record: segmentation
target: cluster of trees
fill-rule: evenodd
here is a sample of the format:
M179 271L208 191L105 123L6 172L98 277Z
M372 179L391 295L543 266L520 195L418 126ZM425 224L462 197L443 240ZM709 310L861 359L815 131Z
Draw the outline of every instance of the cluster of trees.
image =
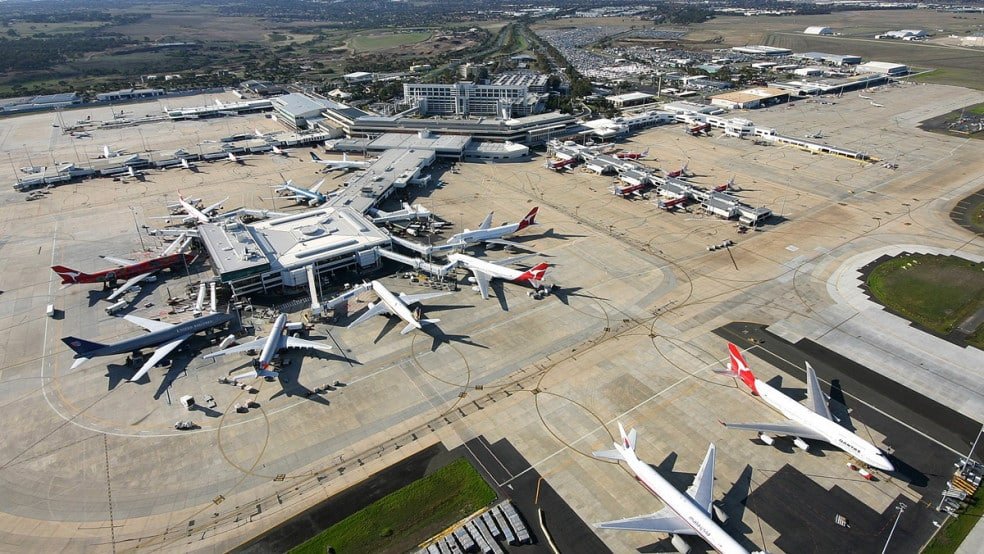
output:
M276 2L256 2L248 0L223 2L218 9L221 14L232 16L254 16L280 21L330 21L335 27L348 29L387 27L404 27L487 20L498 16L472 0L446 0L434 3L396 2L389 0L342 0L328 4L320 0L280 0Z
M44 38L0 38L0 72L24 70L45 70L88 52L96 52L130 44L131 40L121 35L109 36L94 36L84 33L73 33L71 34L51 35Z

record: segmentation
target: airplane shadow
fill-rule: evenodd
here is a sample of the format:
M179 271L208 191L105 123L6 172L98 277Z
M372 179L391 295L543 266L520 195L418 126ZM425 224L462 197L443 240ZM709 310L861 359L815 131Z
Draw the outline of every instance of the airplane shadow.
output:
M569 306L570 304L570 297L575 297L592 299L597 300L606 301L609 299L588 294L580 294L577 292L583 289L583 287L555 287L551 289L550 294L558 299L563 304Z
M857 430L852 422L849 409L846 404L844 394L839 379L835 379L831 381L830 399L829 406L832 416L838 424L854 432Z
M181 377L182 372L186 375L187 367L191 360L183 357L176 357L172 358L166 372L162 377L160 385L154 395L155 400L160 398L167 390L174 381Z
M806 389L800 388L787 388L783 387L783 379L781 375L777 375L766 381L766 383L791 398L797 402L807 399Z
M430 325L423 328L423 333L431 337L432 339L431 352L435 351L439 348L441 344L447 344L449 345L453 342L484 349L488 349L489 347L469 340L471 336L465 335L449 335L435 325Z
M105 367L107 368L108 386L107 390L113 390L122 382L126 381L134 373L134 369L125 365L115 364L109 364Z
M651 468L676 488L680 490L685 490L693 481L696 473L680 472L674 471L675 464L677 460L678 456L676 452L671 452L657 465L649 464Z
M908 464L891 454L886 454L895 469L893 472L883 472L902 481L906 482L915 487L927 487L929 479L927 475L921 471Z
M283 358L291 362L285 367L281 367L277 379L280 385L280 390L271 395L268 399L272 400L281 396L285 396L289 398L295 396L300 396L322 405L328 406L330 402L301 383L299 379L304 360L304 356L292 356Z

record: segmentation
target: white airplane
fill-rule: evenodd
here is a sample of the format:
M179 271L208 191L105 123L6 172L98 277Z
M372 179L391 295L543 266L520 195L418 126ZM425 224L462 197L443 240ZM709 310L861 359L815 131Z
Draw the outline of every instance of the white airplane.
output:
M794 437L794 445L807 452L809 446L803 439L823 440L841 449L867 465L886 471L893 471L894 467L882 451L836 422L831 413L812 366L806 362L807 384L807 396L811 406L805 406L764 382L757 379L751 371L737 346L729 342L730 363L728 369L724 372L741 379L751 390L753 394L761 397L766 403L790 419L782 423L753 423L747 424L723 423L728 428L757 431L763 442L770 445L773 439L768 433Z
M231 152L228 152L227 161L230 162L240 164L244 164L244 155L237 155Z
M535 224L535 219L539 207L534 207L520 222L502 225L495 227L491 227L493 212L491 212L476 230L465 229L463 232L455 234L446 241L449 244L459 244L463 245L479 243L496 244L507 246L523 247L517 243L502 240L502 237L510 235Z
M122 149L120 150L113 150L108 146L104 145L102 152L98 157L108 159L122 156L126 151Z
M153 282L153 275L159 268L151 271L133 276L116 288L107 298L108 301L114 301L134 286L143 281ZM171 255L182 253L192 239L184 234L180 234L178 238L167 247L160 256L160 258L165 258ZM138 261L107 256L100 256L101 258L121 266L129 266L140 263Z
M197 166L196 165L192 163L186 158L182 157L181 159L180 157L180 164L183 169L189 169L189 170L193 169Z
M882 108L885 106L882 104L880 104L873 101L868 102L874 107Z
M597 458L616 461L625 461L629 468L646 489L659 498L666 505L663 509L652 514L599 523L597 527L607 529L666 533L672 535L671 542L681 552L687 552L691 549L679 535L698 535L718 552L724 554L748 554L747 550L717 525L712 518L712 509L721 520L723 515L713 505L713 491L715 456L715 445L710 443L706 456L686 493L682 493L646 463L640 460L635 453L637 434L634 428L627 434L619 422L622 444L613 443L614 449L592 453Z
M186 224L193 223L207 223L211 222L216 212L222 208L223 203L229 199L229 196L202 209L197 208L194 201L189 202L179 192L178 201L179 206L186 215L182 218L182 222ZM164 219L171 219L165 215Z
M281 197L294 200L294 202L303 203L313 207L327 202L332 195L321 193L319 191L320 187L325 183L325 179L322 179L310 187L306 188L295 185L292 180L286 180L280 185L272 186L278 194L286 191L290 193Z
M381 210L370 208L371 217L373 222L377 224L397 221L427 219L432 215L430 211L420 204L411 205L406 202L402 202L402 209L391 212L386 212Z
M484 299L489 299L489 287L491 279L496 278L516 283L529 283L534 289L538 290L544 286L542 282L548 267L547 263L541 263L524 272L503 266L518 260L513 258L492 262L479 259L461 253L453 253L448 255L448 261L465 267L472 272L473 276L468 280L474 283Z
M371 289L377 296L380 302L368 304L369 309L347 327L354 327L377 315L385 313L395 315L407 323L400 334L406 334L414 330L420 330L424 326L438 323L440 319L418 319L409 306L418 302L451 294L451 292L435 292L410 295L401 292L398 297L392 293L376 280L355 287L351 290L346 292L344 296L350 297L356 294ZM334 299L327 304L333 306Z
M272 154L281 156L285 157L289 157L289 153L285 150L282 149L276 145L271 145L271 150Z
M364 161L357 161L349 160L344 152L342 160L326 160L322 159L313 152L310 153L312 161L325 166L322 171L328 172L329 171L343 170L347 171L367 168L372 165L373 161L368 160Z
M257 377L258 376L276 378L278 374L269 370L273 358L280 350L292 348L302 348L326 352L332 349L329 345L288 336L285 331L287 324L287 314L281 314L275 321L269 335L252 341L204 355L202 359L211 359L235 353L260 350L260 354L254 361L254 370L249 372L234 376L232 380L238 380Z

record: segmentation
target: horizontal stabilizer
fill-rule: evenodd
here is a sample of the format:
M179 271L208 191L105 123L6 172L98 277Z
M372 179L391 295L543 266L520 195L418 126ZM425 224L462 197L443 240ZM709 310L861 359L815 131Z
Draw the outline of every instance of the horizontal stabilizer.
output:
M611 450L596 451L592 453L592 456L601 459L615 461L622 461L625 459L619 451L613 449Z

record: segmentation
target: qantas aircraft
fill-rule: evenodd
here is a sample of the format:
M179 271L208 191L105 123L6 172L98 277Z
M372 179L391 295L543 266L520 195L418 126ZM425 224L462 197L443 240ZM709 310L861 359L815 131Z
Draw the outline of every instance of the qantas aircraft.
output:
M105 283L112 286L120 279L127 279L106 300L114 300L142 280L146 279L159 270L170 267L182 262L191 263L194 258L193 254L182 252L192 239L182 234L158 257L139 262L125 259L103 256L102 258L117 264L118 268L102 270L91 274L78 271L60 265L51 267L61 278L63 285L68 285L82 283Z
M504 266L516 260L512 259L501 260L493 263L466 255L457 253L448 254L448 261L465 267L471 271L474 276L468 279L474 283L484 299L489 299L489 286L491 279L497 278L516 283L528 283L536 290L545 288L542 282L548 268L548 263L541 263L525 271L519 271Z
M619 159L636 160L643 159L648 156L649 150L648 147L645 151L641 152L619 152L615 154L615 157Z
M268 336L264 338L262 337L252 341L204 355L202 359L210 359L234 353L260 349L260 355L254 362L254 371L234 376L232 380L240 380L259 376L276 378L277 374L269 370L272 359L280 350L291 348L300 348L311 349L326 352L332 347L329 345L288 336L285 332L287 324L287 314L281 314L276 320Z
M764 442L771 444L772 439L767 433L794 437L794 445L807 452L809 446L803 439L823 440L841 449L867 465L886 471L893 471L894 467L882 451L836 422L833 417L813 369L808 362L806 363L807 383L807 395L811 406L806 406L754 377L738 347L729 342L730 361L728 369L724 372L742 380L751 390L753 394L761 397L766 403L790 419L780 423L723 423L728 428L757 431Z
M523 248L520 244L501 239L535 224L535 219L539 207L534 207L520 222L502 225L495 227L491 226L493 214L491 211L476 230L466 229L462 232L451 236L446 242L450 244L466 245L479 243L496 244Z
M667 177L674 178L682 178L692 176L692 175L688 170L688 164L684 164L679 170L672 171L666 174Z
M626 434L623 426L619 423L622 444L613 443L614 450L594 452L594 456L601 459L625 462L641 484L665 504L664 508L652 514L601 523L597 527L607 529L666 533L672 536L671 543L681 552L687 552L691 549L678 535L698 535L719 553L726 554L749 554L744 548L713 521L712 510L717 512L712 503L716 446L710 444L705 458L686 493L682 493L658 473L648 464L637 457L635 452L637 436L635 429Z

